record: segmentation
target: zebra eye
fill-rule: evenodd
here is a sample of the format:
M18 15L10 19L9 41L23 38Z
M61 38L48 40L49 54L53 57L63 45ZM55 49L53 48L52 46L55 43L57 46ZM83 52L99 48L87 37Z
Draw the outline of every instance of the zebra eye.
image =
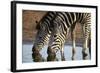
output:
M44 25L42 28L41 26L41 30L45 30L45 29Z

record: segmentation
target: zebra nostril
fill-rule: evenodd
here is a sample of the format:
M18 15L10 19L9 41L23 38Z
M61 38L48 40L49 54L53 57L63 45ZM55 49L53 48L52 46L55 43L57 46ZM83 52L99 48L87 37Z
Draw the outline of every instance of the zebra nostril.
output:
M38 37L41 39L43 37Z

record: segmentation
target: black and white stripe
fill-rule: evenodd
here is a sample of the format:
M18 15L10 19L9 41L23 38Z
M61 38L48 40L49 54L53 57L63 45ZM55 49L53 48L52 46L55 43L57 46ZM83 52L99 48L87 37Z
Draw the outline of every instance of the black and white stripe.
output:
M84 44L82 45L85 45L83 51L83 55L86 56L86 54L87 54L85 50L87 49L87 44L88 40L87 40L89 36L90 29L91 15L90 13L85 13L69 12L48 12L38 24L40 25L37 25L38 32L36 38L34 45L33 50L35 49L36 51L36 49L41 50L44 46L45 45L49 42L48 50L48 54L52 53L54 51L49 51L51 50L60 49L62 57L63 60L64 58L64 49L63 49L65 41L68 36L69 31L70 29L72 34L73 34L74 28L75 30L76 23L80 23L81 24L84 36ZM74 35L72 35L72 39L73 43L73 50L75 50L75 38L73 38ZM74 56L74 55L75 54L71 55Z
M54 30L53 28L51 39L49 45L49 49L52 49L50 50L55 49L60 49L62 57L62 61L64 58L64 49L63 49L66 38L67 37L68 37L69 30L71 30L72 35L73 47L73 54L75 50L75 38L73 34L73 32L77 23L80 23L82 27L83 31L84 39L84 44L82 45L85 45L83 49L83 53L86 54L87 54L85 50L86 48L87 50L87 45L86 41L88 41L89 33L90 33L90 29L91 15L90 13L82 13L68 12L58 12L57 11L55 20L53 20L53 23L54 27L53 25ZM73 56L74 58L74 53Z
M52 25L51 24L54 19L56 15L56 12L47 12L47 13L40 21L37 25L36 27L38 31L35 39L34 46L35 47L39 49L42 49L44 46L45 45L48 43L50 37Z

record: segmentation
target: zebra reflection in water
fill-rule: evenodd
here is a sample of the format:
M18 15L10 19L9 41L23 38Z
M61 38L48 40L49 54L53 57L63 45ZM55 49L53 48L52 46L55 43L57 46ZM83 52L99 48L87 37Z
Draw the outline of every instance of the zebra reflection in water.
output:
M89 55L87 51L88 49L88 43L90 38L89 37L90 33L91 29L90 31L91 18L91 14L89 13L83 13L67 12L48 12L43 18L37 25L38 32L36 38L34 45L32 49L33 53L32 56L33 54L34 58L33 56L34 60L38 58L39 57L41 57L42 59L42 57L39 52L40 52L40 51L46 44L48 45L48 49L47 51L48 55L47 60L50 61L51 61L50 58L52 57L56 57L56 54L57 50L60 50L61 54L61 59L64 60L65 60L64 55L64 47L65 41L68 36L69 32L71 32L72 44L72 60L76 59L75 58L75 45L76 47L75 38L75 27L77 23L80 23L82 28L84 40L83 41L83 48L82 52L84 61L86 59L88 59L88 55Z

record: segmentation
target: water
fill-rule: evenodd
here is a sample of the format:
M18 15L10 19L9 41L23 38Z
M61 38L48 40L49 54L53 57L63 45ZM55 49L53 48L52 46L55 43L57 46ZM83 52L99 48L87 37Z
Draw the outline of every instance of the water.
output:
M22 53L22 63L32 63L33 62L32 55L32 50L33 44L23 44ZM64 52L65 60L67 61L71 60L72 54L72 49L71 45L65 45L64 48ZM82 47L78 46L77 45L76 50L75 60L82 60ZM47 46L45 46L41 51L40 54L41 52L42 56L46 61L47 55L48 57L47 52ZM61 61L61 58L60 51L57 52L57 57L58 61Z

